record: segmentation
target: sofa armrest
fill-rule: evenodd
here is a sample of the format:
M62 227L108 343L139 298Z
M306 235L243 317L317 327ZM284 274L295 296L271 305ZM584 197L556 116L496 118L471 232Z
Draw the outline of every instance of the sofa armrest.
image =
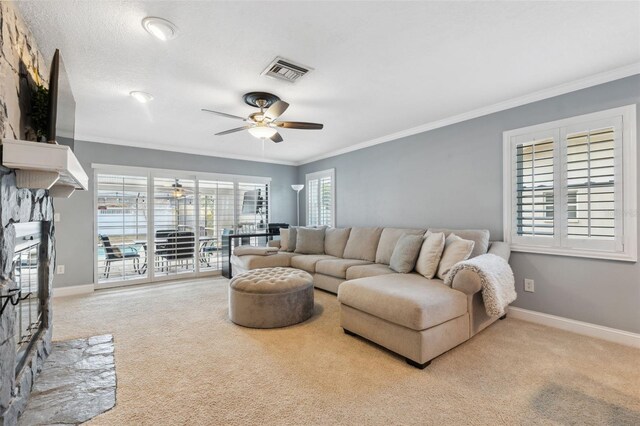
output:
M268 242L268 247L275 247L280 248L281 244L280 245L280 240L272 240Z
M480 277L477 273L469 269L461 269L455 276L451 284L452 288L456 289L463 292L468 295L472 295L482 290L482 285ZM508 262L510 255L510 246L508 243L497 241L493 241L490 246L487 254L492 254L500 257L504 259Z
M496 255L503 258L508 262L510 257L511 249L510 251L510 246L507 242L495 241L491 243L489 248L488 253Z
M455 276L452 283L452 288L463 292L468 295L472 295L482 290L482 285L480 277L477 273L469 269L463 269L458 272Z

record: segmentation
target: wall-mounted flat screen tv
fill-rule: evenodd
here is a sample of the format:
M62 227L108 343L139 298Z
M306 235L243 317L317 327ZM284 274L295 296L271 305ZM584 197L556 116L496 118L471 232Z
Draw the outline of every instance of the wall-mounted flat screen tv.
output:
M60 144L70 146L73 151L74 146L75 124L75 100L73 95L64 63L58 49L56 49L52 63L50 72L49 89L48 140L57 142Z

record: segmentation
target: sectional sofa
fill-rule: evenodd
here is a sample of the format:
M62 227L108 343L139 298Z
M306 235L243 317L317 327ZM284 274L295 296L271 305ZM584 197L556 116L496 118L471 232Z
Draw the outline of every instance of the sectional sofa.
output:
M463 239L475 242L470 257L481 256L487 253L498 255L508 261L511 252L507 243L490 241L489 230L477 230L378 228L355 228L326 228L322 253L305 254L282 250L275 254L267 256L249 255L232 257L233 275L249 270L268 267L292 267L306 271L313 276L315 287L337 294L341 311L340 323L346 333L363 337L403 356L409 364L419 368L425 368L432 359L469 339L499 318L487 316L483 302L481 280L477 273L465 269L456 274L450 287L439 278L428 279L414 271L407 273L397 273L388 266L393 252L402 235L423 235L428 231L432 233L442 232L447 236L452 233Z

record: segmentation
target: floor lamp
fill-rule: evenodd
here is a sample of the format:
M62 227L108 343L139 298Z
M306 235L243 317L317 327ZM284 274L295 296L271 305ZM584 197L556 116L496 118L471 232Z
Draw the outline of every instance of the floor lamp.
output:
M302 184L293 184L295 185L291 185L291 188L297 192L297 226L299 226L299 201L299 195L300 191L304 188L304 185Z

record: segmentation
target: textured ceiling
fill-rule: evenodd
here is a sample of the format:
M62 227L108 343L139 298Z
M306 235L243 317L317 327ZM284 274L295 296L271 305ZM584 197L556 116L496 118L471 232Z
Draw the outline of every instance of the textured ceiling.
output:
M640 62L640 2L472 2L303 2L77 1L17 2L44 55L52 57L55 48L61 48L77 103L76 136L81 139L197 153L297 163L394 133L586 77ZM325 123L324 131L282 130L284 144L262 143L245 132L218 137L212 135L243 123L199 112L204 107L243 116L255 111L240 100L243 93L256 90L273 92L291 104L282 119ZM278 54L316 69L293 85L259 75ZM143 30L140 21L146 16L160 16L179 26L179 38L161 43ZM127 95L132 89L153 93L155 101L142 105Z

